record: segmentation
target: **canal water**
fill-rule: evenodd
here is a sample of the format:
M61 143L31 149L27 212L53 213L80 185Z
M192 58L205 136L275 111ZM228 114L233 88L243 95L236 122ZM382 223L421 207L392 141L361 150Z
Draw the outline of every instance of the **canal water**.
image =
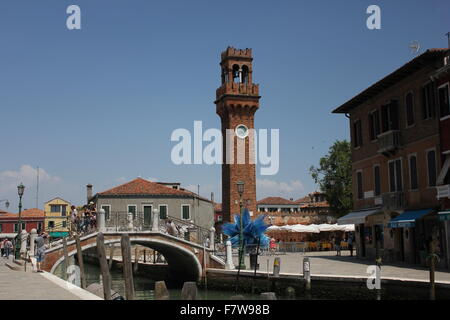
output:
M315 285L311 299L316 300L338 300L342 299L361 300L371 300L376 299L376 294L367 289L365 285L349 286L345 286L344 283L334 284L330 284L324 283ZM383 288L382 300L407 300L412 299L427 300L429 296L429 292L427 288L417 288L404 284L399 287L391 288ZM154 300L154 292L155 280L142 276L134 275L135 299L140 300ZM227 290L215 290L198 288L199 300L229 300L236 293L229 286ZM125 297L125 291L122 270L112 269L110 273L112 280L112 289ZM88 285L95 283L99 283L101 278L100 267L94 264L85 262L85 271ZM170 300L181 300L181 288L169 289ZM441 289L436 292L437 299L450 299L450 289ZM245 300L256 300L260 299L260 294L240 293L239 291L238 295L243 295ZM58 277L63 278L64 263L61 263L54 272ZM296 300L309 299L303 296L296 296ZM284 296L277 294L278 299L287 299ZM73 257L70 257L71 264L75 263Z
M154 291L155 281L146 277L138 276L134 275L135 299L140 300L154 300ZM234 292L214 290L199 289L198 293L200 300L229 300L234 294ZM101 278L100 267L94 264L84 263L87 285L94 283L99 283ZM125 291L123 275L122 271L112 269L110 273L112 281L112 289L120 294L120 295L125 296ZM171 300L181 300L181 288L178 289L169 289L170 297ZM62 263L55 269L55 275L63 279L63 274L64 264ZM259 298L259 295L243 294L245 299L252 300ZM71 263L74 263L73 258L71 258Z

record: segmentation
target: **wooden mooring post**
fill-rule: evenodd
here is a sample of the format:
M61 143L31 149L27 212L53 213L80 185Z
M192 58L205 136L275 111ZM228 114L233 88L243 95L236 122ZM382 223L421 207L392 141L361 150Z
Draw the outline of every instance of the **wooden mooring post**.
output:
M78 265L80 270L80 278L81 288L86 289L87 287L85 274L83 258L81 244L80 239L78 233L75 237L76 244L77 254Z
M305 283L305 295L307 299L311 299L311 270L310 261L308 257L305 257L303 260L303 275Z
M69 260L67 244L66 237L63 237L62 242L63 246L64 262L64 269L63 276L64 280L68 280L67 273L69 266Z
M110 250L109 254L110 252L109 265L109 270L111 270L113 262L115 247L114 243L111 243L110 246Z
M182 289L181 295L181 299L184 300L197 300L198 291L197 287L196 282L185 282Z
M121 240L122 261L123 263L123 275L125 282L125 296L127 300L134 300L134 289L133 274L131 254L131 247L129 235L127 233L122 235Z
M133 272L136 273L138 271L139 261L140 256L139 255L139 249L137 245L135 248L135 260L133 268Z
M155 283L155 287L154 294L155 300L168 300L170 299L170 295L168 290L164 281L158 281Z
M101 271L104 297L105 300L111 300L111 279L108 265L106 256L106 252L104 242L104 237L103 233L99 232L97 236L97 254L99 261Z

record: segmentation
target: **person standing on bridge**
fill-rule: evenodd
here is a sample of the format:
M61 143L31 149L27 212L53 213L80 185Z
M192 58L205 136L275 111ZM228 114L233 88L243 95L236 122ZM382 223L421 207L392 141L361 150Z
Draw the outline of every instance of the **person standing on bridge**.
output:
M75 206L73 204L71 207L70 218L71 216L71 229L72 233L76 233L77 231L77 211Z
M45 233L41 231L41 233L35 240L35 254L37 265L37 272L43 272L41 269L41 263L44 261L45 257L45 251L46 249L45 240L47 237Z

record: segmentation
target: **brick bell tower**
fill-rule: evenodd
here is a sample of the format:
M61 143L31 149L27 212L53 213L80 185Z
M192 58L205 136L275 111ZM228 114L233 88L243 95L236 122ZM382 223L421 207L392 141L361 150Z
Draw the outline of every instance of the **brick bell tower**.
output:
M248 207L249 211L256 213L256 173L253 131L249 129L254 129L254 115L259 106L259 85L252 82L252 49L236 49L229 46L221 55L221 87L216 90L216 113L220 115L223 139L222 189L222 207L223 221L233 221L233 215L239 213L239 195L236 183L241 180L245 183L243 197L244 206Z

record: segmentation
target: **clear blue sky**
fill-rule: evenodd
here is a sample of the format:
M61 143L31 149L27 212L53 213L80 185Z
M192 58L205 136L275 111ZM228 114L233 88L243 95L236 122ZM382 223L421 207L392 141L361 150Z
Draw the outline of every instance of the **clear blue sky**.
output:
M279 128L281 141L280 170L276 176L259 177L258 199L269 194L297 198L317 189L308 172L309 166L316 165L335 139L349 139L348 124L344 116L331 114L331 110L414 57L408 48L410 41L419 40L423 48L447 46L444 34L450 30L450 1L278 1L144 0L116 1L17 0L0 2L0 142L0 199L8 198L11 203L10 212L17 209L16 185L22 180L26 185L25 207L35 207L35 180L33 167L42 167L40 205L56 195L81 205L85 198L85 184L92 183L97 192L139 176L166 181L179 181L185 186L201 184L201 195L208 196L212 190L220 201L220 166L175 166L170 162L171 132L177 128L192 129L194 120L203 120L205 128L219 128L220 124L214 105L215 90L220 84L219 54L229 45L239 48L254 48L254 82L260 83L261 105L255 120L257 128ZM70 31L66 29L66 8L72 4L80 5L82 13L82 30ZM366 7L377 3L382 9L382 29L373 31L366 29Z

